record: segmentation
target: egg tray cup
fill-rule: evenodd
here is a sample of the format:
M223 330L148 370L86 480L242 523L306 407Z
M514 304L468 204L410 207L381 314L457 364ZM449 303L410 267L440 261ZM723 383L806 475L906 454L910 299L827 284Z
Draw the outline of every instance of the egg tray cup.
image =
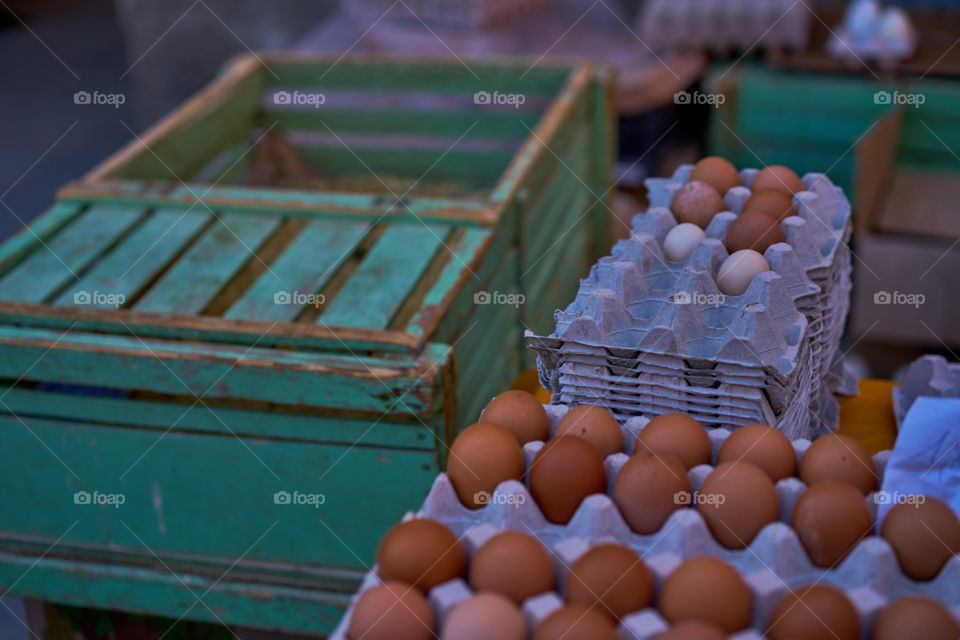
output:
M713 277L728 254L723 244L728 228L751 193L744 185L730 189L724 199L729 210L716 215L706 230L707 236L684 262L668 262L660 249L665 236L677 223L667 207L693 167L686 164L668 178L647 179L651 207L634 218L631 238L616 243L610 255L600 260L582 282L576 300L557 316L557 329L551 337L528 335L537 354L542 384L558 393L558 402L600 402L622 417L666 410L689 411L705 423L729 427L760 421L786 429L791 438L812 436L835 427L840 408L834 394L847 384L838 345L849 306L851 270L848 242L852 230L849 202L823 174L807 174L803 179L805 190L793 197L796 214L780 223L786 242L771 245L764 254L773 272L758 275L744 294L713 303L719 293ZM762 368L765 373L764 401L748 413L706 415L696 409L704 394L685 393L689 380L705 380L702 370L721 363ZM629 350L666 356L676 374L672 377L658 376L638 357L632 366L611 362L606 370L597 362L582 358L583 349L594 345L620 349L610 356L623 358ZM642 398L658 397L631 407L624 405L623 388L605 393L599 382L619 384L626 378ZM740 173L742 184L751 184L757 170L747 168ZM809 409L808 420L797 420L800 402ZM717 389L720 395L741 394L742 388ZM662 393L679 404L663 407ZM647 389L632 381L653 380ZM799 328L798 314L806 319L806 327ZM682 370L691 361L699 371ZM735 381L718 377L713 384ZM751 309L757 318L741 316ZM616 380L608 379L617 369Z
M701 48L722 54L748 50L757 46L777 47L800 51L807 49L811 17L809 11L791 0L646 0L638 15L635 29L646 44L656 51Z
M876 535L864 538L836 568L825 569L812 565L795 531L787 524L794 504L806 487L798 478L787 478L775 484L781 505L781 521L766 525L746 549L728 550L716 542L701 515L693 508L680 508L672 514L657 533L646 535L634 534L607 493L586 497L567 525L548 523L524 483L511 480L500 484L485 507L473 511L462 504L446 474L438 474L420 511L403 518L430 518L445 524L462 540L470 558L489 537L503 530L515 530L534 536L552 551L559 585L563 585L570 567L581 554L600 543L616 543L629 547L641 556L653 574L658 592L664 580L683 560L704 555L722 558L737 569L751 590L753 609L752 628L730 635L733 640L759 640L778 601L792 589L815 583L830 584L846 592L861 617L862 638L866 639L874 619L886 605L904 595L925 595L943 603L960 622L960 556L953 556L933 580L919 583L904 575L889 543ZM669 626L655 609L646 609L626 615L617 629L622 640L650 640ZM432 588L428 599L441 624L454 605L473 594L465 582L459 579ZM522 606L530 631L564 601L558 591L530 597ZM648 419L636 416L621 424L626 450L632 452ZM346 626L358 595L380 582L375 568L367 576L331 640L346 640ZM630 457L624 452L605 458L609 494L620 468ZM688 471L696 502L696 493L713 467L701 465ZM716 428L709 431L713 462L730 431ZM561 405L546 406L552 432L569 407ZM523 447L526 470L544 442L529 442ZM872 456L882 480L890 450ZM811 441L802 439L792 442L798 463ZM875 520L877 507L873 494L864 498Z
M900 380L900 384L893 389L893 404L898 427L902 424L909 409L918 397L960 398L960 363L949 363L944 357L937 355L924 355L911 363Z

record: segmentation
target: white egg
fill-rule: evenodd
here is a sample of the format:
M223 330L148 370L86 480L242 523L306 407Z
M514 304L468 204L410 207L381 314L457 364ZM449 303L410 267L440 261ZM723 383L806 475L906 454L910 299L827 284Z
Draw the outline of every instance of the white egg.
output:
M876 32L880 22L882 14L879 3L875 0L855 0L847 6L843 23L849 33L858 41L871 39Z
M690 256L696 247L706 236L705 231L693 223L680 223L668 232L664 239L663 246L664 253L668 260L676 262L682 262Z
M750 249L744 249L733 253L725 260L718 271L717 284L720 291L725 295L738 296L745 292L756 275L771 270L767 261L760 253Z

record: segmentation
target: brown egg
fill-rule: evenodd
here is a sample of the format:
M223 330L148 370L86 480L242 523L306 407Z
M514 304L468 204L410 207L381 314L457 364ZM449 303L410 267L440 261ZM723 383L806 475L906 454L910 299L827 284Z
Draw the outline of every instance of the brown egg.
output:
M530 393L520 390L511 390L500 394L491 400L485 408L481 416L481 421L496 424L505 428L515 436L521 445L531 441L546 441L549 437L549 419L543 405Z
M770 189L754 190L749 198L743 204L741 211L760 211L769 215L780 221L788 217L796 215L792 202L791 197L778 190Z
M762 189L773 189L781 192L791 197L798 192L803 190L803 186L802 181L796 173L788 168L781 165L770 165L759 171L750 185L751 191L758 191Z
M555 436L571 435L580 437L594 446L603 457L623 451L624 444L622 431L616 419L610 411L602 407L593 405L580 405L570 409L557 424Z
M519 531L503 531L488 539L476 552L470 565L470 585L475 592L490 591L499 593L513 600L517 605L521 605L525 599L555 589L555 569L549 553L538 539Z
M938 601L922 596L906 596L885 607L880 613L876 620L872 631L871 640L902 640L906 638L921 638L925 640L956 640L960 635L960 628L946 609Z
M731 162L719 156L709 156L703 158L695 164L687 181L702 181L714 187L720 195L724 195L730 188L740 185L739 173Z
M660 594L659 609L664 618L673 624L688 620L698 620L718 626L728 634L747 628L750 622L752 607L749 588L735 568L717 557L699 556L687 560L677 567L663 583Z
M385 581L399 581L414 585L426 593L434 586L465 574L467 559L466 553L456 534L443 524L429 519L412 519L393 526L380 541L377 552L377 560L380 577Z
M594 607L610 616L614 621L628 614L651 606L653 602L654 584L652 575L643 561L633 550L618 544L601 544L589 550L573 563L567 576L564 591L567 602Z
M727 232L725 246L730 254L746 249L752 249L762 254L773 244L785 241L778 221L768 214L757 210L747 210L737 216L729 226Z
M725 206L721 195L711 186L705 182L693 181L685 184L675 192L671 205L671 210L678 223L691 223L703 228L707 227L715 214L724 210Z
M795 504L791 519L791 525L798 535L812 562L819 567L830 568L840 563L861 539L869 535L873 526L871 515L862 494L850 484L832 480L825 480L807 488Z
M527 627L521 612L513 602L498 593L486 592L474 595L456 605L451 611L443 625L441 636L442 640L527 640Z
M720 544L729 549L741 549L749 545L760 530L769 523L777 521L780 513L779 497L773 483L763 469L746 462L728 462L717 465L704 481L698 494L697 507L715 538Z
M557 609L545 618L537 627L533 635L533 640L620 640L611 620L606 616L595 609L590 609L583 605L569 604Z
M630 458L621 468L614 482L612 498L627 523L634 532L645 535L657 532L675 510L689 506L691 501L691 486L685 466L672 454L662 452L657 454L639 453Z
M434 629L436 620L424 595L414 587L400 582L393 581L372 587L363 593L356 602L348 627L347 637L351 640L433 640L436 636Z
M447 458L447 474L462 503L469 508L478 509L489 503L489 498L502 481L522 479L524 470L523 454L517 439L506 429L495 424L480 422L467 427L453 442Z
M635 448L635 453L668 452L678 457L688 469L701 464L710 463L711 445L706 430L697 420L685 414L679 413L667 413L655 417L641 430Z
M697 620L686 620L672 626L667 630L655 636L655 640L726 640L727 636L718 626Z
M833 434L818 437L805 452L800 462L799 477L808 486L824 480L836 480L846 482L855 486L865 495L878 488L878 476L874 462L865 448L857 441L849 436Z
M796 456L790 440L779 430L764 424L751 424L736 429L725 440L718 453L717 464L739 461L747 462L761 468L774 483L781 479L793 476L796 466Z
M782 598L775 608L770 618L767 636L772 640L857 640L860 632L860 624L857 612L846 596L836 588L825 584L818 584L793 591Z
M896 554L903 573L915 580L929 580L935 578L949 558L960 552L960 523L955 513L946 503L932 496L914 496L911 501L898 503L888 511L881 528L881 536L888 541Z
M570 520L585 497L606 491L606 476L603 459L594 447L585 440L574 436L562 436L548 440L533 459L529 474L530 491L547 521L563 525Z

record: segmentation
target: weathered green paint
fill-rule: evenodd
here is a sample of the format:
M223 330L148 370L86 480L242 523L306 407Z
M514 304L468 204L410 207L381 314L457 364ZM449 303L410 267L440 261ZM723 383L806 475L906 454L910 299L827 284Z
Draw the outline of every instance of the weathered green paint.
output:
M434 354L442 359L426 361L425 365L432 368L433 375L416 367L416 362L308 352L162 341L71 332L67 334L34 329L0 327L0 378L75 384L132 390L145 389L159 393L266 402L381 413L389 406L396 413L431 414L442 398L438 364L446 361L443 353Z
M72 202L58 202L45 212L40 215L0 246L0 275L7 273L9 269L75 218L84 208L83 204Z
M407 327L407 332L422 334L424 324L432 320L436 313L436 309L448 295L457 294L460 281L467 277L465 286L458 290L471 297L483 282L475 270L482 267L477 263L474 270L469 267L479 257L481 248L491 240L491 232L484 229L466 229L462 235L444 244L441 253L448 257L448 261L423 299L420 311L414 315ZM461 309L466 311L470 308L462 303L453 305L443 320L448 323L454 315L453 323L457 326L462 326ZM491 255L489 264L496 266L500 262Z
M16 585L16 592L24 597L40 599L77 606L114 609L138 614L214 623L225 621L235 625L324 637L333 630L347 605L351 593L359 584L359 577L348 584L353 586L337 591L308 586L268 584L252 579L234 578L232 574L221 578L221 573L201 577L194 572L173 574L153 559L145 566L130 566L43 557L42 550L34 555L27 556L0 552L0 585Z
M419 422L399 422L394 418L375 421L368 417L337 417L315 413L297 413L226 407L196 402L192 396L178 401L128 399L7 387L0 387L0 408L22 416L44 416L49 418L90 421L108 425L122 425L165 431L169 429L221 435L232 435L286 440L433 450L437 444L433 433Z
M434 225L391 225L377 241L355 273L350 278L337 296L325 308L317 321L327 326L336 326L378 329L386 329L399 307L411 292L449 232L449 227Z
M347 259L351 257L370 225L364 222L350 222L334 220L317 220L309 223L277 259L230 309L225 313L225 317L290 322L308 305L320 299L307 297L319 292Z
M145 222L123 239L81 278L66 288L56 300L55 304L75 304L75 294L91 294L89 298L79 302L83 304L96 304L107 307L111 306L111 298L103 297L93 298L94 293L122 296L125 301L132 301L149 281L156 276L212 217L206 211L166 209L150 213Z
M135 309L142 311L197 314L204 310L215 296L245 263L255 258L256 250L280 225L281 220L274 216L240 216L224 214L208 229L176 264L134 305Z
M70 280L83 271L99 254L142 216L139 208L121 209L102 206L92 206L72 222L63 228L46 243L0 279L0 299L30 302L40 302L45 300Z

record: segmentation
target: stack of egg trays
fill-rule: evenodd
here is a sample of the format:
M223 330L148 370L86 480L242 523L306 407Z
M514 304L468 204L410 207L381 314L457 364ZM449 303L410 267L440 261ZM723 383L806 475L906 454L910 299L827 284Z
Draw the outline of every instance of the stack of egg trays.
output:
M816 300L801 309L809 321L808 329L816 386L814 392L813 419L832 429L836 424L839 408L834 394L843 382L843 365L839 353L839 345L849 308L852 283L852 265L848 242L852 233L851 207L841 190L822 174L810 173L803 177L804 190L794 197L795 216L780 225L786 242L791 246L808 277L820 290ZM706 230L708 236L725 242L727 229L751 194L749 186L757 173L757 169L741 170L741 186L731 188L723 198L728 211L717 215ZM650 210L668 208L675 192L688 180L692 165L680 166L671 178L653 178L646 181L650 196ZM672 218L653 221L644 213L634 219L634 227L657 232L660 241L676 223Z
M851 270L848 242L851 233L850 206L840 190L821 174L808 174L803 178L805 189L794 197L795 215L781 223L786 242L773 245L764 253L773 272L759 275L742 296L729 296L719 305L712 303L718 293L712 277L728 254L722 244L728 227L751 193L745 185L732 188L724 199L729 210L716 215L706 231L708 236L683 263L668 263L659 248L666 234L677 223L668 208L675 191L686 181L692 166L680 167L672 177L647 180L651 207L634 218L632 238L618 243L610 256L602 258L583 282L575 302L556 315L557 329L550 338L528 334L538 355L541 380L564 403L601 403L620 417L681 410L708 424L739 426L755 421L776 425L792 438L813 436L836 426L838 407L834 394L845 380L839 342L849 305ZM750 184L757 170L741 171L741 184ZM641 285L636 282L629 261L639 270ZM633 396L624 396L624 387L632 387Z
M781 521L765 526L746 549L728 550L716 542L696 508L682 508L673 513L656 534L636 535L627 525L609 496L618 472L633 451L638 436L649 420L641 415L621 423L626 451L606 457L607 494L587 497L566 526L546 521L524 483L510 480L499 485L486 507L475 511L462 506L446 474L438 475L420 511L404 518L432 518L451 528L462 540L470 557L488 538L502 530L515 530L534 536L552 551L561 589L570 567L581 554L599 544L613 542L627 546L640 555L652 572L658 589L667 576L685 559L705 555L720 557L736 567L751 590L753 607L752 628L729 636L734 640L759 640L775 606L789 590L816 583L832 585L844 591L860 614L864 638L878 613L889 603L905 595L925 595L943 603L960 623L960 556L952 557L933 581L917 582L904 575L890 545L876 534L863 539L837 567L828 570L812 565L794 530L788 524L795 503L806 487L797 477L784 479L775 484L781 505ZM667 628L667 624L653 608L627 615L620 623L619 636L625 640L649 640ZM453 606L471 595L470 587L459 579L434 587L429 594L429 601L441 624ZM547 593L527 599L522 610L530 629L562 603L561 593ZM352 604L363 591L380 583L374 567L367 575L331 640L346 640L346 626L352 612ZM695 493L712 470L712 465L701 465L687 472ZM709 430L713 462L730 431L720 428ZM552 405L546 407L553 433L568 406ZM544 442L529 442L523 447L527 471ZM873 456L881 481L890 450ZM798 463L811 441L801 438L792 442ZM877 502L873 493L865 499L876 520Z
M912 362L904 373L898 386L893 389L894 412L897 420L898 426L902 424L910 407L919 397L960 398L960 363L949 363L944 357L937 355L925 355Z
M728 53L735 50L743 51L757 47L780 47L799 51L806 49L810 29L811 11L793 0L646 0L637 17L636 30L644 42L655 51L679 49L701 48L720 53Z

